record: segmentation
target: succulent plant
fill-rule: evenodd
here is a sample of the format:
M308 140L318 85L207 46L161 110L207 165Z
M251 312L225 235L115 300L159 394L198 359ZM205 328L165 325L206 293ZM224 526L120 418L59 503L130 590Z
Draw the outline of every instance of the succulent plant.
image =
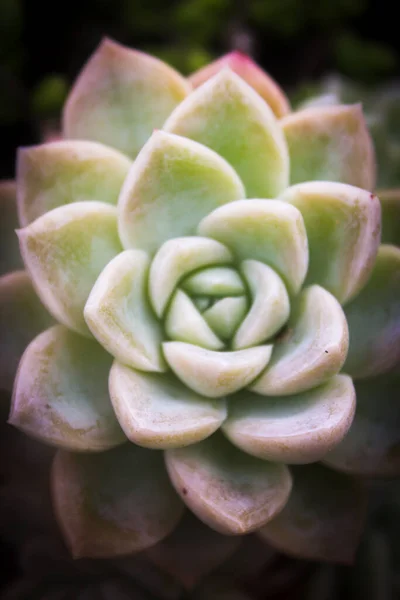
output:
M237 53L227 55L186 79L159 60L106 40L87 63L68 96L63 115L63 140L19 150L17 169L18 238L25 270L4 275L0 281L1 385L9 388L22 351L14 384L10 423L42 442L58 447L52 470L53 504L63 533L74 556L102 557L141 551L158 543L176 528L186 507L217 532L230 535L254 532L288 554L341 562L351 561L362 526L365 503L362 486L348 474L393 475L399 471L399 408L394 404L399 378L395 371L400 361L400 249L391 244L381 245L381 204L375 193L374 149L359 105L319 107L293 113L280 87L247 57Z

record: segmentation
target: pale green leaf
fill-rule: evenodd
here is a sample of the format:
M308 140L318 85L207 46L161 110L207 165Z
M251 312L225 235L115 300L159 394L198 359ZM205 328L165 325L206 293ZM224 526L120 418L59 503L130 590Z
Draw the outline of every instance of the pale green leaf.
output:
M21 359L14 387L12 406L9 423L45 443L76 451L102 451L123 443L126 439L115 417L108 392L108 376L113 359L96 342L82 337L59 325L43 332L30 343Z
M308 237L310 261L306 282L308 284L316 283L323 286L336 296L342 304L346 302L358 293L369 277L375 260L380 242L380 234L381 212L378 198L365 190L344 184L331 182L309 182L288 188L282 195L281 199L297 207L303 217Z
M244 80L265 100L272 110L277 118L281 118L291 111L288 99L278 84L247 55L239 51L233 51L221 57L192 74L189 79L195 89L204 83L220 71L227 67L237 74Z
M272 346L261 346L235 351L220 352L209 350L190 344L182 342L163 342L164 358L180 380L184 382L188 387L202 395L211 398L219 398L235 392L251 383L267 365L271 356Z
M182 290L178 289L175 293L166 312L165 323L165 333L170 340L185 342L198 345L211 350L220 350L224 347L224 343L218 338L210 327L207 321L198 310L190 298Z
M220 435L216 434L202 442L180 449L166 451L166 463L173 485L189 508L205 523L219 532L227 534L245 534L258 529L274 517L283 507L287 501L291 488L290 474L285 466L260 460L239 451Z
M179 281L192 271L207 266L215 264L231 263L233 259L229 250L222 244L211 239L193 236L173 239L164 243L157 253L151 265L149 279L149 290L150 300L157 316L161 317L175 288Z
M150 260L144 251L136 250L129 250L121 253L111 260L101 273L90 293L84 309L84 317L91 332L108 351L121 362L135 368L151 371L165 371L165 364L161 351L161 345L163 334L161 326L151 310L149 305L147 293L147 284Z
M99 201L115 205L118 200L120 190L131 165L131 160L117 151L98 143L78 140L62 140L55 142L19 149L17 159L18 209L21 226L26 226L40 216L57 207L74 202L91 201Z
M290 303L286 287L276 272L265 264L254 260L249 260L241 262L240 269L250 290L252 298L252 304L249 312L236 333L233 340L232 347L238 349L256 345L266 341L279 331L289 318L290 310Z
M208 148L191 140L156 130L135 160L122 189L119 200L119 230L122 242L126 248L139 248L154 254L163 243L169 239L194 234L199 221L210 212L219 206L245 197L244 187L235 171L223 158Z
M301 286L307 273L308 261L308 249L306 232L302 216L298 209L282 201L253 199L238 201L216 209L201 221L198 228L199 235L210 237L228 246L239 260L253 259L267 264L278 271L288 286L291 293L297 293Z
M319 286L314 285L303 290L293 307L290 319L286 328L275 342L271 360L267 368L255 382L249 387L256 393L269 396L276 396L296 394L318 386L334 375L339 372L344 363L348 349L349 337L347 324L343 310L337 300L327 291Z
M347 183L370 191L374 190L376 178L376 167L374 150L372 140L367 128L361 105L336 105L308 108L288 115L280 122L286 137L289 149L290 161L290 184L295 184L307 181L327 181Z
M230 163L241 177L249 197L274 197L289 184L289 163L287 145L282 131L271 109L262 99L244 80L229 69L224 69L218 73L188 96L174 111L163 126L166 131L187 137L213 149Z
M68 97L64 108L63 121L64 135L69 138L94 140L118 149L130 156L135 157L154 129L161 126L174 108L187 96L191 88L190 84L173 69L158 59L138 51L127 48L106 38L91 57L81 72Z
M319 460L344 438L350 427L354 416L356 399L354 388L351 378L345 375L338 375L333 377L326 383L312 390L291 396L263 398L244 390L229 402L229 415L223 426L224 433L236 446L248 453L266 460L290 463L307 463Z
M118 419L127 437L136 444L150 448L172 448L184 446L197 442L211 435L223 422L227 414L225 401L221 400L216 401L205 398L190 390L170 373L162 375L137 371L115 362L111 370L109 383L111 399Z
M58 321L79 333L90 335L82 313L90 292L99 274L109 261L122 250L118 237L116 208L107 204L98 202L80 202L59 207L45 214L23 229L18 231L21 253L38 295L48 310Z

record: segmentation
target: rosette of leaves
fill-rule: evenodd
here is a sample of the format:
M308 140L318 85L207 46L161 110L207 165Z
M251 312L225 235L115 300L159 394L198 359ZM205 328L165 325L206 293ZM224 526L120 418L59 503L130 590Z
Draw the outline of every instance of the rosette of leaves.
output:
M6 275L1 279L2 323L2 381L10 387L19 355L28 340L15 377L10 422L27 434L59 448L52 469L53 504L64 535L74 555L97 557L128 553L155 545L176 528L186 507L217 532L232 535L256 531L274 545L292 554L342 562L351 560L362 523L364 499L357 481L316 462L323 460L339 471L392 473L399 468L399 457L391 448L400 440L392 400L398 385L384 375L399 363L399 292L400 250L391 244L380 245L381 205L374 192L375 168L371 141L359 106L337 106L292 112L281 89L247 57L234 52L186 79L161 61L106 40L89 60L69 94L63 114L63 140L19 150L17 169L18 238L25 270ZM357 390L355 381L360 380L362 417L352 435ZM383 384L370 383L372 377L382 377ZM48 328L49 314L56 322Z

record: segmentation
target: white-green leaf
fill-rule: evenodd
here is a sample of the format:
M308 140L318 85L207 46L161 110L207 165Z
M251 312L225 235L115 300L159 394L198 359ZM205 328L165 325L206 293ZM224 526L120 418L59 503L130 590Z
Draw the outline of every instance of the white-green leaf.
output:
M259 346L242 350L221 352L209 350L194 345L181 342L164 342L163 347L165 359L178 377L182 381L190 388L202 395L211 398L219 398L233 393L246 386L256 378L269 362L273 346Z
M345 375L338 375L333 377L326 383L312 390L295 395L275 398L263 398L244 390L230 401L228 418L223 426L223 431L234 444L246 452L262 459L288 463L305 463L318 461L330 450L341 441L348 431L354 417L356 398L354 387L351 378Z
M59 207L45 214L23 229L18 231L21 251L24 261L40 299L49 311L59 322L76 331L85 335L89 333L83 314L83 310L90 292L98 276L107 263L122 250L117 234L117 212L115 207L99 202L80 202Z
M233 259L232 255L226 247L215 240L193 236L173 239L166 242L160 248L152 262L149 278L149 293L151 302L156 315L161 317L177 284L184 276L197 269L215 264L231 263Z
M389 245L381 245L372 274L366 285L355 299L344 308L350 332L350 342L348 355L344 369L355 378L362 378L374 376L389 370L400 361L400 248Z
M283 91L275 81L264 71L247 55L240 51L233 51L208 64L191 75L189 79L195 88L201 85L223 69L229 68L249 84L267 103L278 119L290 112L290 106L289 101Z
M123 443L126 439L115 417L108 392L108 375L113 360L96 342L82 337L59 325L43 332L30 343L21 360L14 386L10 423L30 435L46 443L76 451L101 451Z
M336 296L341 303L346 302L358 293L369 277L375 260L380 242L381 213L379 200L376 196L362 189L345 184L329 182L309 182L291 187L282 194L281 199L297 207L302 214L307 232L309 246L310 262L306 282L308 284L316 283L323 286Z
M265 264L254 260L249 260L241 262L240 269L249 287L252 298L252 304L249 312L236 333L233 340L233 348L238 349L256 345L264 342L278 332L286 322L290 313L290 303L286 287L276 272Z
M89 201L99 201L116 205L120 190L131 165L131 160L116 150L95 142L76 140L62 140L55 142L19 149L17 159L18 209L21 226L26 226L40 216L57 207L74 202Z
M173 109L187 96L191 88L190 84L173 69L158 59L141 52L127 48L106 38L91 57L81 72L70 93L64 108L63 121L63 129L65 137L98 141L115 148L134 158L155 128L160 128Z
M157 543L175 528L183 513L183 504L171 486L163 461L162 453L148 450L128 443L110 451L90 455L61 452L57 454L53 465L52 476L53 500L57 517L67 543L74 557L104 558L141 551Z
M239 260L253 259L267 264L278 271L288 286L291 293L298 292L306 276L308 264L308 248L306 231L301 213L295 208L286 203L280 201L255 199L239 201L226 205L215 210L201 221L198 228L198 234L210 237L228 246Z
M348 349L349 337L346 319L342 308L334 296L319 286L315 285L307 288L302 292L293 307L291 316L287 328L275 342L271 360L267 368L250 388L258 394L270 396L275 396L296 394L318 386L334 375L339 372L344 363Z
M203 521L215 530L225 534L245 534L258 529L275 516L283 507L287 501L291 488L291 478L286 466L259 460L239 451L220 435L216 434L202 442L180 449L166 451L166 463L171 480L175 488L189 508Z
M201 270L187 277L182 283L182 288L191 295L220 296L230 296L243 295L246 291L242 280L236 269L225 267L210 267Z
M282 131L270 107L244 80L229 69L224 69L218 73L188 96L173 112L163 127L166 131L187 137L208 146L227 160L235 168L245 186L248 197L274 197L289 184L289 165L287 145Z
M198 345L211 350L220 350L224 347L224 343L218 338L210 327L207 321L198 310L190 298L182 290L178 289L175 293L166 312L165 323L165 331L168 338L174 341L180 341Z
M27 345L42 331L53 323L52 318L41 303L34 290L28 274L24 271L16 271L0 277L0 389L11 392L19 361Z
M119 230L122 242L126 248L139 248L154 254L163 243L169 239L187 235L193 235L200 220L210 212L219 206L245 197L244 187L235 171L223 158L208 148L189 139L159 131L155 131L134 162L122 189L119 200Z
M292 467L293 485L292 492L286 505L277 517L259 531L261 536L280 551L303 559L333 562L343 564L352 564L366 516L366 500L359 482L319 465Z
M247 311L248 303L246 296L237 296L235 297L226 297L217 301L210 307L205 310L203 314L204 318L213 330L221 339L226 340L230 339L242 321Z
M335 181L357 186L370 191L374 190L376 177L376 165L373 145L371 137L367 128L361 105L339 105L308 108L285 116L281 123L288 144L290 157L290 184L295 184L307 181Z
M147 292L148 275L150 260L144 251L137 250L129 250L121 253L111 260L101 273L90 294L84 309L84 317L91 332L108 351L121 362L132 367L148 371L165 371L165 364L161 351L161 345L163 334L161 326L150 309Z
M210 400L199 395L189 389L170 373L161 375L134 370L115 362L111 370L109 383L111 399L118 419L127 437L136 444L151 448L175 448L195 443L211 435L225 420L227 412L224 400Z

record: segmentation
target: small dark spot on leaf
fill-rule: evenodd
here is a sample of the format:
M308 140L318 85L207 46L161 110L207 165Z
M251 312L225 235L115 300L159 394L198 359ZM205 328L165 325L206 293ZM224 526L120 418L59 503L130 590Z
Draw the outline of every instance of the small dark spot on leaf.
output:
M186 488L182 488L182 491L183 495L187 495L188 492Z
M374 194L371 193L370 196L371 201L374 197Z
M326 351L325 349L325 353L328 353L327 349Z

